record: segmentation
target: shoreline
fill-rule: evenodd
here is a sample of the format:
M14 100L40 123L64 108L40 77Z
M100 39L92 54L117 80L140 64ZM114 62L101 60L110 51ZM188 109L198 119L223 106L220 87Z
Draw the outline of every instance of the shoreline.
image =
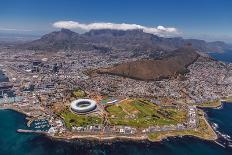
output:
M141 142L145 141L152 142L160 142L169 138L180 138L184 137L197 138L197 139L209 141L216 142L218 136L208 139L198 136L189 134L177 135L172 135L164 136L160 139L154 140L149 139L149 137L147 136L140 137L118 136L114 136L100 137L96 135L75 135L71 137L67 137L55 136L50 135L46 132L40 131L27 130L29 131L17 131L20 133L29 133L40 134L54 140L70 142L72 141L79 140L95 141L102 142L108 142L121 141L123 142L128 141Z
M183 132L185 131L176 131L178 133L174 133L175 131L167 132L165 136L165 134L160 138L153 140L150 139L148 135L144 134L145 135L133 136L135 135L131 136L121 135L123 136L117 135L106 135L108 136L100 135L75 135L59 136L51 135L46 132L43 131L27 130L24 131L20 129L16 132L25 133L30 133L41 134L47 137L52 139L65 141L80 140L95 140L103 142L109 142L117 140L122 141L147 141L145 140L152 142L159 142L165 139L172 137L181 137L185 136L194 137L198 138L202 140L214 141L218 139L218 137L216 133L212 127L209 123L206 116L204 114L203 119L213 134L215 136L210 137L207 138L191 134L185 133ZM29 115L25 112L16 108L10 107L0 107L0 110L11 110L22 114L26 116L27 117L34 117ZM223 104L227 103L229 103L224 100L221 100L220 103L221 103L220 106L214 107L200 107L203 108L222 108ZM192 129L193 131L197 129Z
M223 108L223 104L228 104L232 103L232 99L230 99L224 98L226 99L221 99L218 101L214 101L213 100L214 104L210 104L196 105L196 107L201 108L212 108L219 109Z

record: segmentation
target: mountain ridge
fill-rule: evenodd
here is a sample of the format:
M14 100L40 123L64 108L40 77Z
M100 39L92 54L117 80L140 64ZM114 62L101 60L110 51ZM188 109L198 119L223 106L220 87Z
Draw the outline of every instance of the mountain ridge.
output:
M67 29L62 29L59 31L55 31L45 35L38 39L27 43L21 44L16 48L21 48L26 49L51 51L64 50L101 50L103 49L107 51L114 50L124 50L138 52L154 52L158 50L168 51L172 51L176 49L180 48L188 44L190 44L196 49L202 52L222 52L228 49L232 49L231 47L225 43L220 41L212 42L207 42L203 40L193 39L184 39L181 37L176 37L170 38L160 37L156 35L145 33L141 30L113 30L109 29L91 30L88 32L81 34L72 31Z

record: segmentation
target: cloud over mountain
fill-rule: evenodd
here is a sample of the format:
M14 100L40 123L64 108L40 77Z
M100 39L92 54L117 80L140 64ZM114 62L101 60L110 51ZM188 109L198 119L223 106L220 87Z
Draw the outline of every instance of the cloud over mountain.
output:
M113 23L107 22L109 23L102 22L85 24L74 21L58 21L52 24L56 28L76 29L84 30L85 31L102 29L106 29L125 30L129 30L140 29L144 31L142 32L163 36L169 36L178 35L179 33L177 29L173 27L166 27L162 26L152 27L148 27L136 24L132 24L120 23L122 24Z

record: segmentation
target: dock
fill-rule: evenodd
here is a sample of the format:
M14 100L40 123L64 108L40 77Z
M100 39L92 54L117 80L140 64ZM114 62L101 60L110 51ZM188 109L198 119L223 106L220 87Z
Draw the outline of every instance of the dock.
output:
M45 134L47 132L41 131L30 130L24 129L18 129L17 132L20 133L38 133Z

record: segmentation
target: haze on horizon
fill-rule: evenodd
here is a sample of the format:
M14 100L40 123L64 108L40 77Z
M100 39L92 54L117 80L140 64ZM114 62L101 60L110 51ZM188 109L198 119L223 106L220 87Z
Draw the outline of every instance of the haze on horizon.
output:
M147 33L170 37L175 36L180 36L186 38L192 38L203 39L209 41L219 40L232 43L232 8L231 10L232 0L203 0L175 0L177 1L169 0L160 1L156 0L148 0L144 1L140 0L119 0L115 1L103 0L96 1L84 0L71 0L67 1L63 0L19 0L2 0L0 7L0 34L12 34L35 35L40 36L43 34L63 28L67 28L80 33L94 29L116 29L123 30L140 29Z

